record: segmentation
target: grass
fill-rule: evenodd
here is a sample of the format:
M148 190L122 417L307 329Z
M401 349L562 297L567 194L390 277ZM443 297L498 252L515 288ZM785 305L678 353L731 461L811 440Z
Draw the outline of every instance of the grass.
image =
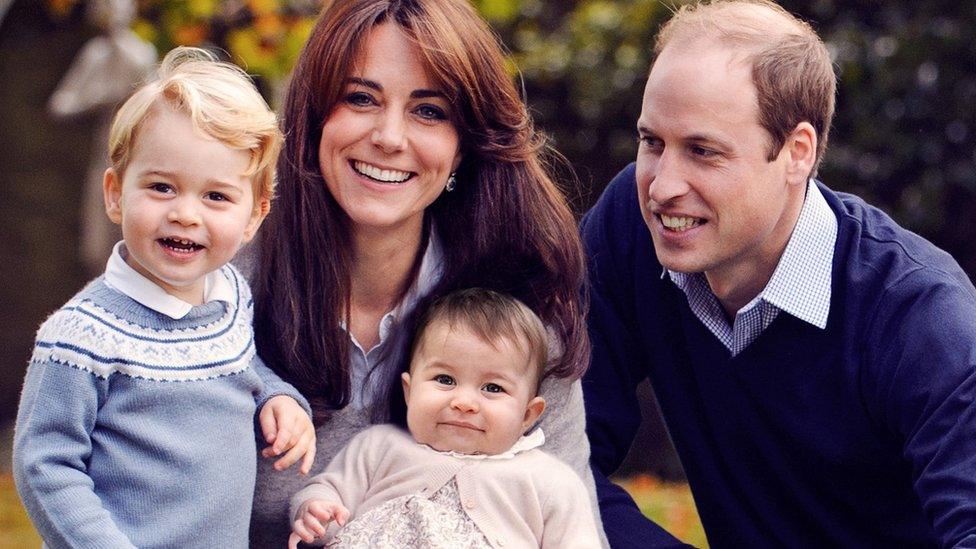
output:
M662 482L651 476L641 475L631 478L617 480L635 499L644 514L648 516L681 540L697 547L707 547L707 543L687 484ZM18 498L11 475L0 473L0 549L19 549L40 546L40 539L33 528Z
M41 540L29 521L16 492L12 478L10 474L1 474L0 479L0 549L20 549L32 547L40 547Z
M708 546L704 531L699 519L689 487L686 483L664 482L649 475L639 475L634 477L623 479L613 479L619 484L633 497L644 515L650 518L680 540L700 548L707 548Z

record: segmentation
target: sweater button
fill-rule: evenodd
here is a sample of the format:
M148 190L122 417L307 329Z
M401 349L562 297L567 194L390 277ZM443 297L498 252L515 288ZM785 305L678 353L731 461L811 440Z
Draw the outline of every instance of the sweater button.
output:
M465 508L470 509L474 509L475 507L475 503L473 500L469 500L464 503Z
M496 544L500 547L505 545L505 543L504 539L500 538L499 537L496 541Z

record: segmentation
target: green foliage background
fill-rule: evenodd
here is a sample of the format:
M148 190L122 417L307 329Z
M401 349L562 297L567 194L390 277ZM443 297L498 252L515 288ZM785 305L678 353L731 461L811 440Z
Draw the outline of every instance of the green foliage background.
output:
M955 256L971 276L976 272L976 217L969 215L976 205L976 0L909 2L870 0L781 0L782 6L811 22L826 41L836 61L840 82L837 118L821 176L831 187L856 193L893 214L903 224L936 242ZM553 136L556 147L572 162L584 185L577 206L584 209L612 176L635 156L634 122L639 111L642 86L650 60L650 48L655 30L681 0L475 0L474 4L497 31L510 51L538 125ZM211 44L227 50L235 60L263 77L270 90L287 76L320 5L314 0L141 0L135 30L164 51L180 43ZM78 0L48 0L53 12L78 9Z
M837 115L820 177L835 189L852 191L888 211L896 220L950 252L972 277L976 270L976 152L976 1L780 0L782 5L810 22L824 38L833 55L840 80ZM43 317L75 292L88 276L77 261L75 236L80 184L92 141L90 117L59 124L46 117L45 101L83 43L98 32L83 16L89 0L14 0L0 32L0 102L2 106L0 164L6 167L0 178L9 196L0 206L7 245L0 265L8 314L0 338L4 364L0 416L10 417L34 329ZM569 193L582 213L615 173L635 157L635 129L654 31L681 0L472 0L510 50L513 77L519 78L538 126L548 133L579 175L582 190ZM224 49L234 61L256 74L272 103L279 94L320 6L318 0L137 0L138 16L132 28L163 52L178 44L212 46Z

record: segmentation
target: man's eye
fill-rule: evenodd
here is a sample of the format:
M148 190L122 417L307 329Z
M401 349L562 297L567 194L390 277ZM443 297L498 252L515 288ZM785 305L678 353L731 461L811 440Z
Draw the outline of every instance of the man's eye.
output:
M483 390L489 393L501 393L505 392L503 388L499 385L494 383L487 383L483 388Z
M663 148L663 143L659 138L652 136L639 136L638 141L640 146L645 146L654 150L659 150Z
M691 147L691 151L693 155L698 156L704 158L710 158L717 154L716 152L706 148L696 145Z
M434 380L438 383L444 385L454 385L454 380L451 376L443 374L435 376Z

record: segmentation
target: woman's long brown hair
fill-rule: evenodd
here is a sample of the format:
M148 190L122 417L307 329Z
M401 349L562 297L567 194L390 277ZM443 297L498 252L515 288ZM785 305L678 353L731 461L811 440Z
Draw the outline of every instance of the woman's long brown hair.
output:
M344 82L371 28L387 21L398 25L416 44L435 84L449 97L461 142L462 160L457 170L457 190L443 194L426 210L444 245L442 277L418 309L422 310L426 302L459 288L482 287L513 295L535 311L559 339L563 352L548 366L547 375L579 378L588 363L589 345L585 327L584 262L574 217L543 163L543 157L556 158L535 129L505 65L499 40L466 0L340 0L325 7L296 65L284 107L285 146L278 165L278 197L262 232L260 264L254 281L256 345L268 365L307 397L319 422L332 410L344 407L350 400L349 340L340 323L349 316L351 258L349 230L344 212L327 190L319 168L318 151L323 123L341 97Z

